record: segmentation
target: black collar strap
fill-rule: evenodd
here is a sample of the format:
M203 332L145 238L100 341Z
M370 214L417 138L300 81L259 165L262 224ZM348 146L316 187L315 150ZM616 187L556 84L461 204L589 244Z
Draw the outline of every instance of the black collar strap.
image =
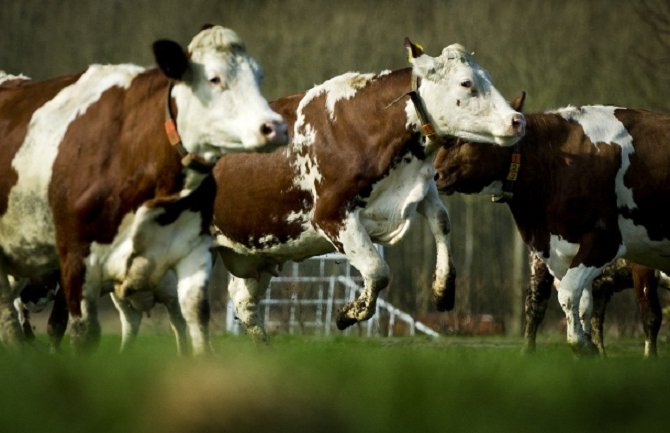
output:
M496 203L508 203L513 199L514 195L513 191L515 182L517 179L521 164L521 158L519 141L514 146L512 158L506 179L503 182L501 194L496 194L491 197L492 201Z
M420 124L420 130L430 143L441 145L448 148L457 143L457 137L451 136L442 136L438 134L429 118L420 96L418 93L419 81L419 77L412 73L411 80L411 90L407 93L400 96L389 103L385 108L388 108L400 101L406 96L409 96L415 108L416 114Z
M174 84L170 82L167 93L166 108L166 118L164 126L170 144L174 146L179 155L182 157L181 162L184 167L201 173L206 174L211 172L215 164L208 161L194 154L188 152L182 143L180 135L177 129L176 121L171 104L171 92Z
M412 74L411 83L411 90L408 94L413 102L418 120L419 118L421 132L431 143L444 144L443 138L437 134L433 125L428 116L428 114L418 93L419 79L415 74Z

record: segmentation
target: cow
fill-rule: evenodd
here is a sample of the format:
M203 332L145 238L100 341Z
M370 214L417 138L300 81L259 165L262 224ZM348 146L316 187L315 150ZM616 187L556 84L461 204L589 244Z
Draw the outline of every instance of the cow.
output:
M288 120L292 135L289 145L272 153L230 155L216 163L214 174L218 189L214 207L215 249L232 276L228 288L239 318L250 336L257 341L267 341L267 336L258 312L258 304L272 277L287 260L300 261L306 258L335 251L341 252L362 275L364 286L361 295L338 312L336 324L340 330L373 316L378 292L388 285L390 274L388 266L373 243L393 245L403 238L417 213L425 218L435 239L437 254L432 290L438 310L453 308L455 271L449 249L450 223L447 210L441 201L434 183L433 158L442 141L452 136L510 146L524 134L524 116L514 110L492 85L489 75L459 43L446 47L438 57L431 57L407 38L405 44L412 67L378 74L348 73L334 77L305 92L273 101L270 106Z
M592 332L591 338L601 356L606 356L603 332L606 308L613 294L628 288L633 288L639 305L645 337L644 358L657 357L657 338L662 322L662 311L658 295L659 286L670 290L670 277L656 270L635 263L631 263L624 259L618 259L604 268L601 275L592 282L593 312L591 320ZM552 290L556 281L549 271L546 265L533 254L529 254L529 260L531 272L529 285L526 292L525 303L524 352L529 353L535 351L537 331L544 317Z
M668 177L670 162L670 144L669 114L609 106L569 106L555 111L527 115L526 135L516 146L504 148L483 143L461 142L440 149L436 157L437 186L444 193L491 193L496 200L507 204L523 240L534 254L545 263L553 276L560 280L558 298L567 320L567 341L578 355L598 353L590 338L592 305L591 284L606 266L621 257L646 266L664 271L670 270L670 227L659 207L670 197L670 183ZM520 107L523 102L523 95L513 106Z
M169 270L177 277L174 295L179 304L181 319L175 324L181 351L186 351L184 337L188 328L194 353L209 351L207 287L212 267L210 226L216 187L211 168L226 152L271 151L288 141L286 122L270 107L259 91L260 69L235 31L219 26L205 26L191 41L186 50L176 42L164 38L153 43L153 51L158 67L149 69L130 64L93 65L82 72L41 81L11 80L0 86L0 240L0 335L4 343L17 346L25 339L13 305L18 285L10 282L59 270L62 290L70 316L71 341L76 352L96 347L101 335L96 306L102 291L111 286L121 297L152 290Z

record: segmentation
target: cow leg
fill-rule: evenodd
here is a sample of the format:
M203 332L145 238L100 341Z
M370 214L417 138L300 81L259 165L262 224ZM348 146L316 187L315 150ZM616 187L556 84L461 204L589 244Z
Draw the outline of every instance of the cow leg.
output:
M644 356L648 358L657 356L657 338L660 328L662 320L662 310L659 302L657 290L659 282L659 278L655 270L638 265L633 264L633 283L641 314L645 336L645 341Z
M180 355L187 355L190 351L188 343L187 330L187 324L181 311L181 308L178 297L175 297L163 302L168 312L170 324L176 338L177 350Z
M98 317L98 306L97 302L100 294L95 295L84 295L80 303L81 307L81 315L72 315L70 329L71 343L75 352L80 353L86 353L91 351L96 348L99 344L101 336L101 329Z
M210 307L208 296L208 286L212 268L212 256L209 250L210 242L204 242L192 250L190 254L180 261L175 268L177 279L177 290L180 308L188 328L194 355L200 355L212 351L209 332Z
M388 285L390 274L388 266L379 253L359 219L357 213L351 213L347 216L344 229L340 232L339 241L341 242L342 250L352 265L361 273L364 283L364 289L357 299L343 307L337 314L336 323L338 329L342 330L358 322L369 319L374 314L379 291Z
M26 338L19 320L19 316L14 304L14 301L18 295L17 289L17 285L11 283L15 281L10 279L5 271L1 258L0 261L0 341L6 345L13 346L18 346L24 342Z
M598 351L590 338L590 318L592 306L592 299L590 293L590 289L592 281L600 272L599 268L589 267L580 264L578 267L574 267L569 269L560 283L558 289L558 300L566 316L567 326L567 339L568 343L577 354L593 354Z
M121 351L127 351L132 346L136 339L142 319L142 312L135 309L130 302L117 296L113 291L110 295L113 302L120 316L122 333Z
M59 245L61 272L61 285L70 317L70 343L75 353L81 354L90 352L98 347L101 336L101 330L98 318L98 305L101 289L100 282L101 270L95 266L87 266L85 260L87 253L85 249L70 245ZM72 251L66 254L62 251Z
M592 328L591 327L591 319L593 311L593 299L590 286L583 288L579 303L579 314L580 322L585 337L593 346L593 341L591 337Z
M187 329L187 324L182 313L177 292L177 282L174 273L170 272L164 278L160 285L161 289L158 296L159 301L164 304L168 312L170 324L176 338L177 350L180 355L185 355L189 353L190 349L188 344Z
M235 308L236 315L244 325L247 333L255 343L268 343L266 332L262 317L259 311L259 304L260 300L266 291L272 276L262 271L258 279L232 277L229 283L228 288L229 296L233 301Z
M428 193L424 199L419 204L417 210L427 221L436 243L436 267L432 287L432 293L435 304L438 311L449 311L453 309L455 301L455 285L456 273L454 264L450 252L450 233L451 229L448 211L440 199L435 183L431 181Z
M56 353L60 350L60 345L65 334L69 318L66 301L62 289L57 291L55 296L54 301L47 325L47 333L49 337L50 345L50 350L52 353Z
M530 253L529 259L531 272L529 285L526 294L524 307L526 320L524 330L524 346L523 351L527 353L535 352L536 344L537 331L544 318L552 291L554 279L546 265L533 253Z
M169 317L170 325L175 335L177 347L177 352L181 355L186 355L190 353L187 331L187 325L181 310L177 289L177 280L174 272L168 272L163 278L161 282L154 292L156 300L166 306Z
M593 307L591 322L592 329L591 334L591 339L602 357L606 356L606 353L604 343L604 325L606 309L612 295L612 290L606 285L602 285L599 287L592 287Z
M28 309L24 307L23 303L19 300L21 299L17 297L14 304L17 311L18 319L23 331L26 341L34 341L35 337L30 320L30 313Z

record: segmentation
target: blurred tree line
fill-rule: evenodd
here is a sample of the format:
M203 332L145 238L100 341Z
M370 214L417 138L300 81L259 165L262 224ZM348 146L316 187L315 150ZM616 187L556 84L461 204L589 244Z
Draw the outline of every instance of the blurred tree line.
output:
M0 70L41 79L84 69L88 64L130 62L150 66L153 62L149 46L156 38L170 38L186 44L204 23L222 24L237 31L265 70L264 94L270 99L302 91L333 76L351 70L370 72L406 67L404 36L422 44L429 54L437 55L444 46L458 41L476 54L476 60L490 72L497 88L511 99L523 89L528 93L526 111L541 111L571 104L609 104L670 111L670 38L670 8L668 0L571 0L559 1L525 0L379 0L372 2L349 0L161 0L61 0L2 0L0 51ZM520 242L506 206L493 204L485 196L446 196L453 224L452 250L458 267L457 311L469 314L490 313L505 323L509 332L518 332L522 310L522 293L527 282L526 248ZM417 222L401 245L385 250L394 275L386 297L403 308L424 316L433 311L429 290L434 261L433 240L423 222ZM632 295L616 295L609 319L618 321L620 329L638 329L636 307ZM554 300L547 318L557 320L561 315Z

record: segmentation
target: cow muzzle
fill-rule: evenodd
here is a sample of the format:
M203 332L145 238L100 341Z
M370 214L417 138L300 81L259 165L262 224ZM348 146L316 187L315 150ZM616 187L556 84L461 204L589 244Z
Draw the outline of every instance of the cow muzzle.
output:
M279 146L284 145L288 143L288 127L286 121L282 120L280 121L274 121L263 123L260 128L260 132L268 144Z
M516 113L512 116L511 123L511 131L512 135L521 136L525 135L526 124L526 120L524 115L520 113Z

